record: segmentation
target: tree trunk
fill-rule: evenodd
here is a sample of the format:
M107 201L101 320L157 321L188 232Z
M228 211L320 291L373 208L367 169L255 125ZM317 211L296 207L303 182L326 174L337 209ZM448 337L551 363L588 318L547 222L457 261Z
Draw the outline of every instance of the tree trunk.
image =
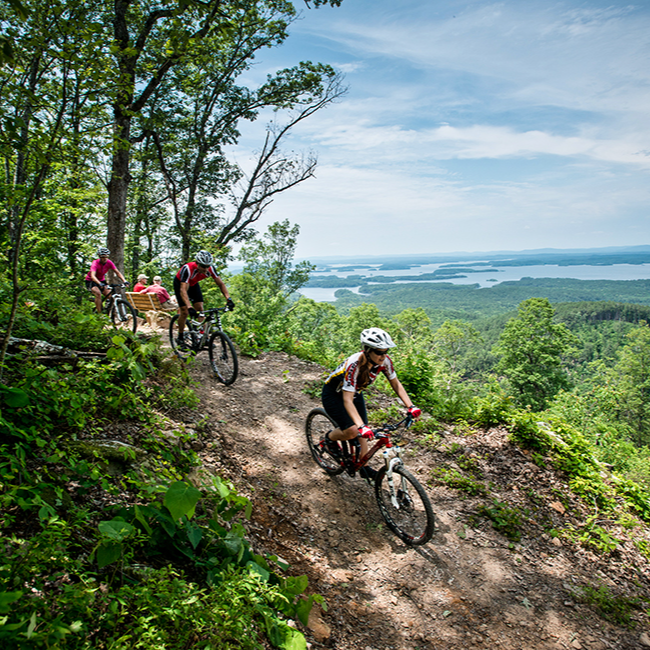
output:
M106 245L111 251L111 258L113 262L120 271L124 273L124 246L126 227L126 212L128 188L131 178L129 169L130 161L130 146L129 142L131 119L120 107L116 105L114 122L115 142L112 161L111 178L109 184L109 193L107 223L107 238Z

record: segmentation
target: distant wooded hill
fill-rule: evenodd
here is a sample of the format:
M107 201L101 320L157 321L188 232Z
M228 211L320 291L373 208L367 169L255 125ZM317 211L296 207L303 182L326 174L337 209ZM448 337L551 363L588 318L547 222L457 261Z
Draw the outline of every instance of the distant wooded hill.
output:
M363 285L358 295L344 288L336 292L336 306L339 311L346 312L351 308L365 302L376 304L380 311L388 315L394 315L408 308L423 308L434 322L448 318L459 318L471 320L500 314L516 309L521 301L534 297L544 297L554 304L563 303L600 302L631 303L630 310L636 305L650 306L650 280L637 280L623 281L534 278L524 278L518 281L506 281L492 287L480 288L476 285L456 285L449 283L416 283ZM645 312L641 319L649 318L650 312Z

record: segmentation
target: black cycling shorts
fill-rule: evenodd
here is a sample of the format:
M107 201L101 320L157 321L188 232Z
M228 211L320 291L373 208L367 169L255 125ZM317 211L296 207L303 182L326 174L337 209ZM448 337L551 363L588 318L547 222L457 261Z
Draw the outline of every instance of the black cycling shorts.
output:
M98 283L92 280L85 280L85 285L87 290L91 291L93 287L97 287L101 290L105 289L106 284L104 283Z
M355 424L345 408L343 401L343 391L338 392L328 384L324 384L322 391L322 403L325 410L330 417L334 420L341 430L345 430ZM368 424L367 413L364 398L362 393L356 393L352 401L364 423Z
M188 287L188 296L192 304L192 305L187 305L188 308L195 304L204 302L202 293L199 282L194 285ZM174 292L178 305L182 307L185 303L182 297L180 290L181 281L175 276L173 285L174 289Z

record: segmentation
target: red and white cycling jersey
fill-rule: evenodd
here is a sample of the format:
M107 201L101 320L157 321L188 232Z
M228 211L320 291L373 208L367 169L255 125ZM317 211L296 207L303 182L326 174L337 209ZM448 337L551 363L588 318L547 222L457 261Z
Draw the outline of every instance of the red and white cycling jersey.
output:
M208 277L211 277L216 280L219 278L218 274L214 271L213 267L209 267L206 271L199 270L197 262L189 262L182 266L177 273L176 276L181 282L185 282L189 284L189 286L193 286L202 280Z
M326 380L324 384L329 384L338 391L342 390L346 391L357 392L364 389L359 389L357 384L359 371L359 361L362 351L350 356L333 371ZM392 361L388 355L381 364L372 366L369 373L369 381L368 385L372 384L380 372L384 374L388 380L393 380L396 376Z

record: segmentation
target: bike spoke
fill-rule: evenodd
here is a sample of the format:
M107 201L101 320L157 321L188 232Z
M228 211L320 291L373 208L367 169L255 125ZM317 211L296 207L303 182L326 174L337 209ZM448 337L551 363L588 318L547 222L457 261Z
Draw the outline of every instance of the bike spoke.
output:
M211 365L217 379L226 385L232 384L236 379L238 372L238 360L234 346L227 335L223 332L217 331L212 336L208 344L208 348Z
M432 537L435 526L434 514L428 497L424 489L416 479L404 467L396 467L393 472L393 489L391 490L386 470L382 470L377 478L375 486L376 496L381 513L391 530L409 545L420 545L426 543Z
M327 445L324 444L325 434L337 427L323 409L315 409L308 415L305 431L309 448L316 463L329 474L333 475L341 473L344 469L340 462L338 453L329 449Z

